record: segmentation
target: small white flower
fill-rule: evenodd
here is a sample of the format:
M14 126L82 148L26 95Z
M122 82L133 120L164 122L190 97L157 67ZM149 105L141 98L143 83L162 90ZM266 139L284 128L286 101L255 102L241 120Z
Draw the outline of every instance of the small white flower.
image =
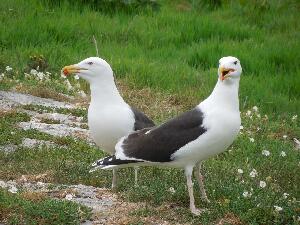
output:
M38 72L36 75L39 80L43 80L44 76L44 73L42 72Z
M293 137L294 142L296 145L296 149L300 149L300 141L298 139L294 138Z
M283 193L283 198L286 199L288 198L289 194L287 193Z
M283 151L281 151L280 156L282 157L286 157L286 153Z
M5 70L8 72L13 70L12 67L8 66L6 66Z
M17 193L18 191L18 189L14 186L12 186L7 190L12 193Z
M67 79L67 77L63 74L65 73L61 72L60 76L62 77L60 78Z
M46 70L46 75L49 76L51 75L51 73L47 71Z
M245 198L249 196L249 195L248 191L244 191L242 195L244 196L242 197L246 197Z
M275 210L278 211L278 212L283 210L283 208L278 206L274 205Z
M173 194L176 192L174 188L172 187L170 187L169 190L170 193Z
M249 109L246 113L247 116L250 116L251 115L251 111Z
M254 178L255 177L259 174L258 173L254 168L250 173L250 175L249 173L250 177Z
M77 80L80 78L78 77L80 76L76 75L73 77Z
M7 185L4 181L0 180L0 187L2 188L6 188L7 186Z
M267 119L268 119L268 117L265 113L264 118Z
M257 131L260 131L261 128L259 127L257 127Z
M258 117L256 118L261 118L261 115L259 114L255 115Z
M14 135L16 133L12 131L11 134L12 135Z
M260 181L259 185L261 188L265 188L266 186L266 182L264 181Z
M241 124L240 129L241 130L245 129L244 128Z
M242 195L243 195L243 197L247 198L252 196L252 193L247 191L244 191Z
M67 194L65 197L65 199L70 201L71 200L73 199L73 195L71 194Z
M37 75L38 71L34 69L31 69L30 72L31 75Z
M253 143L255 141L254 138L249 138L249 141Z
M262 153L263 155L268 156L270 155L270 152L267 150L263 150Z
M78 93L80 96L84 98L87 97L87 96L84 91L80 90Z
M4 77L5 76L4 73L1 73L0 75L0 79L1 81Z
M292 118L293 121L296 120L298 116L297 115L293 115Z
M68 82L70 81L66 79L64 82L67 87L67 90L70 90L68 91L72 90L73 87L72 86L70 82Z
M258 112L258 108L259 107L255 106L251 109L253 109L253 111Z
M239 169L237 170L239 174L243 174L243 170L241 169Z
M283 138L286 139L287 139L288 136L287 135L283 135Z

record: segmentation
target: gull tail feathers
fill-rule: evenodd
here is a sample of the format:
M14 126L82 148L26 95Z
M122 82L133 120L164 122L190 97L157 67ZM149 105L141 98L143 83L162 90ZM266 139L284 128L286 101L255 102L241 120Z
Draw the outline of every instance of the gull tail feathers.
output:
M91 165L91 168L89 172L93 172L99 169L112 169L120 167L123 167L129 164L132 164L139 163L139 161L133 160L124 160L118 159L114 156L109 156L104 158L103 158L96 161Z

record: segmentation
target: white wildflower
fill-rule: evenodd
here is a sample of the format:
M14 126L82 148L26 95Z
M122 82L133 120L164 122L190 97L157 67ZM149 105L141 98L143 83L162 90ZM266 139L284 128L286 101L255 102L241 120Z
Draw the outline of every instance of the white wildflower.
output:
M239 174L243 174L243 170L241 169L239 169L237 170Z
M243 197L247 198L252 196L252 193L248 192L249 191L244 191L242 195L243 195Z
M11 135L14 135L16 133L12 131L11 133L10 131Z
M30 72L30 74L35 76L36 74L37 76L38 71L34 69L31 69Z
M261 118L261 115L259 114L255 115L258 117L256 118Z
M172 187L170 187L169 190L170 193L173 194L176 192L174 188Z
M2 188L6 188L7 186L7 185L4 181L0 180L0 187Z
M288 136L287 135L283 135L283 138L286 139L287 139Z
M49 76L51 75L51 73L47 71L46 70L46 75Z
M250 177L254 178L255 177L259 174L258 173L254 168L250 173L250 175L249 173Z
M262 129L259 127L257 127L257 131L260 131Z
M249 138L249 141L253 143L255 141L254 138Z
M73 87L72 86L70 82L68 82L70 81L66 79L64 82L67 87L67 90L70 90L68 91L72 90Z
M298 116L297 115L293 115L292 117L292 121L296 120Z
M67 77L63 74L65 73L61 72L61 78L66 79Z
M8 72L13 70L12 67L8 66L6 66L5 70Z
M241 124L240 129L241 130L245 129L244 128Z
M12 186L7 190L12 193L17 193L18 191L17 187L13 186Z
M76 75L73 77L77 80L80 78L78 77L80 76Z
M266 182L264 181L260 181L259 185L261 188L265 188L266 186Z
M268 156L270 155L270 152L267 150L263 150L262 153L263 155Z
M268 117L265 113L264 118L267 119L268 119Z
M78 93L80 96L84 98L87 97L87 96L84 91L80 90Z
M247 116L250 116L251 115L251 111L249 109L246 113Z
M43 80L44 78L44 73L42 72L38 72L36 75L39 80Z
M65 199L70 201L71 200L73 199L73 195L71 194L67 194L65 197Z
M253 111L258 112L258 108L259 107L255 106L251 109L253 109Z
M298 139L294 138L293 137L294 142L296 145L296 149L300 149L300 141Z
M283 210L283 208L278 206L274 205L275 210L278 212Z
M4 77L5 76L4 73L1 73L0 76L0 82Z
M283 151L281 151L280 156L282 157L286 157L286 153Z
M289 194L287 193L283 193L283 198L286 199L288 198Z

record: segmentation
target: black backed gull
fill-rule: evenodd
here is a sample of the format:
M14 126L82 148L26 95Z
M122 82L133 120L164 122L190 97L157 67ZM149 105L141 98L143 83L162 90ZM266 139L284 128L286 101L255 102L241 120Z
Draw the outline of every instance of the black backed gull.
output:
M143 129L123 137L116 145L116 150L115 155L98 160L91 166L95 168L110 169L135 165L148 165L155 166L159 165L178 168L183 168L185 172L190 200L190 209L193 214L199 215L201 211L195 207L193 191L192 176L193 168L198 165L202 161L226 150L233 142L239 132L241 122L239 108L239 102L238 93L240 77L242 70L240 62L237 58L229 56L221 58L219 62L218 76L218 80L216 85L210 96L193 109L156 127ZM195 172L196 178L200 181L199 173Z
M62 71L66 76L70 74L75 74L84 79L90 84L91 96L91 100L88 111L88 125L93 139L98 146L106 152L112 155L115 153L115 146L120 138L132 132L148 127L152 127L155 125L153 121L148 118L145 114L130 106L123 100L116 86L114 79L113 72L109 64L103 59L96 57L90 57L76 64L64 67ZM116 187L116 181L117 177L115 169L113 172L112 188ZM135 167L135 180L137 183L137 167Z

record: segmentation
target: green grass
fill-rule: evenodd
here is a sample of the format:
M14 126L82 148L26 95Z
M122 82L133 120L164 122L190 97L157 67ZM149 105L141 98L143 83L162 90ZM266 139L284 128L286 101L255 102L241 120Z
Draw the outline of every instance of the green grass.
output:
M79 206L78 204L68 201L61 201L50 199L43 197L35 201L29 200L23 196L19 194L12 194L0 188L0 222L5 218L6 223L11 225L28 224L32 225L39 224L57 224L64 225L68 224L73 225L78 224L82 221L89 219L90 215L90 211L87 207L83 206Z
M130 87L140 89L149 87L153 93L160 92L166 95L173 95L179 99L180 109L190 108L208 95L216 82L217 63L220 57L230 55L238 57L243 67L243 73L240 86L240 101L242 116L243 132L227 152L208 160L204 164L207 191L212 204L205 204L200 201L198 189L195 184L197 204L205 207L209 210L200 217L191 216L188 210L188 198L182 171L170 169L144 168L140 170L140 189L132 186L133 179L132 168L120 170L120 185L118 191L125 201L145 201L150 205L175 204L174 208L162 211L149 207L140 209L130 214L144 217L157 215L173 223L211 224L232 212L245 224L297 224L297 217L299 213L300 183L299 167L300 153L294 148L292 138L300 138L299 119L292 121L292 116L300 112L300 70L298 65L300 60L300 26L298 21L300 5L296 0L280 1L275 0L261 1L228 1L214 10L202 9L200 1L160 1L160 10L156 11L147 10L128 14L122 11L109 14L92 10L87 6L80 7L69 5L66 0L60 7L48 7L39 1L4 0L0 2L0 22L5 25L0 29L0 70L6 76L0 83L0 90L7 90L16 87L22 90L39 87L43 83L43 89L48 88L51 95L51 91L73 95L77 91L69 91L58 73L62 67L79 61L95 54L95 48L92 42L92 34L96 37L99 46L100 56L106 59L112 66L117 78ZM103 187L109 187L112 175L108 170L91 174L87 172L92 161L103 156L103 153L81 141L70 138L57 138L35 131L21 131L15 126L18 122L30 119L23 113L11 112L0 117L0 144L19 144L23 137L54 141L68 146L65 150L58 148L27 149L21 148L11 154L0 153L0 179L8 180L17 178L24 174L36 174L51 171L51 181L57 183L81 183ZM24 74L32 63L29 58L34 55L43 55L48 65L47 71L52 73L50 80L42 82L25 78ZM57 112L86 117L86 110L54 110ZM255 115L251 119L244 113L255 105L259 107L260 118ZM25 109L54 112L50 108L30 106ZM172 115L164 114L155 116L159 122ZM258 172L257 178L251 178L249 174L254 167ZM252 196L248 199L241 196L244 191L252 192ZM283 206L283 212L275 212L274 205ZM260 152L266 148L271 154L268 158ZM266 181L266 188L259 188L259 181ZM7 64L14 68L12 72L4 71ZM280 151L286 151L287 157L280 157ZM9 193L0 192L7 198L13 198ZM168 190L173 186L176 192L172 195ZM81 87L87 91L88 86L82 82ZM244 174L238 174L236 169L243 169ZM283 193L289 193L288 199L283 198ZM52 202L50 208L60 204ZM251 143L248 137L253 137L255 141ZM172 216L171 211L175 211L177 216ZM282 135L287 135L288 139L283 139ZM269 119L263 119L266 113ZM71 80L72 85L78 81Z

